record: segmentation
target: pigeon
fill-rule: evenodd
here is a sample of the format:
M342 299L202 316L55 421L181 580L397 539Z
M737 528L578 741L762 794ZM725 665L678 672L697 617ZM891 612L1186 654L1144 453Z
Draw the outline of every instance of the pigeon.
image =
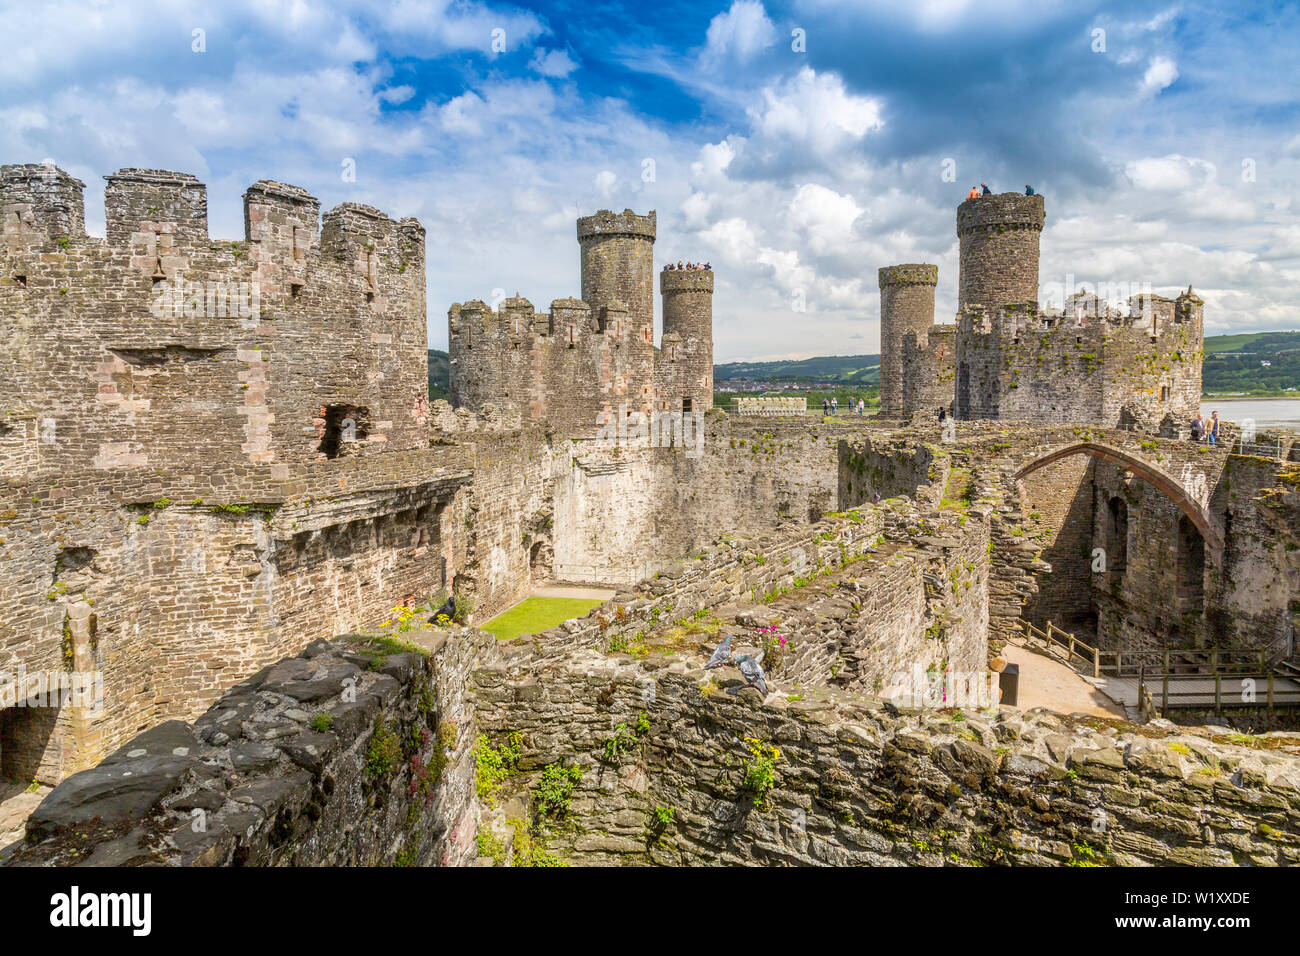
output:
M729 662L732 654L731 641L730 635L726 635L717 647L710 658L704 669L714 669L723 666Z
M737 666L746 681L746 686L754 687L766 698L769 693L761 663L762 655L757 660L743 654L737 656L735 660ZM739 693L739 689L734 689L735 693Z

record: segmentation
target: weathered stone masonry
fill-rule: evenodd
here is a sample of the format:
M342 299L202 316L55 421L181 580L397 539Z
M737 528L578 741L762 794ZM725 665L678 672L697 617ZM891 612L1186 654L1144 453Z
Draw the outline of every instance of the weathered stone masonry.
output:
M1203 349L1203 303L1189 288L1175 300L1143 292L1130 296L1127 314L1119 314L1094 293L1070 293L1060 309L1039 306L1039 241L1045 218L1043 197L1006 193L963 201L956 213L960 249L958 313L955 324L933 325L933 290L938 270L928 265L899 265L880 269L882 417L909 420L918 413L931 418L938 408L952 408L957 417L1117 426L1135 424L1174 435L1189 422L1199 406Z
M130 168L106 178L106 239L85 235L82 184L51 165L0 168L0 336L10 359L0 371L4 403L0 442L0 562L9 597L0 613L0 670L59 674L79 661L104 675L103 710L8 707L0 712L0 772L8 779L55 781L96 761L138 730L173 717L193 717L235 681L317 637L379 623L394 605L444 590L465 552L458 522L467 470L429 446L424 307L424 232L414 219L395 221L369 207L346 203L320 216L319 201L298 187L261 180L245 193L242 241L208 239L205 188L192 175Z
M656 411L704 413L712 408L712 271L702 269L661 272L664 333L661 349L654 346L654 245L657 216L602 210L577 222L581 259L581 298L552 301L549 313L536 313L531 302L517 296L505 300L497 311L479 300L452 304L448 312L452 404L477 412L500 409L505 414L548 423L570 435L590 435L616 415L647 414Z

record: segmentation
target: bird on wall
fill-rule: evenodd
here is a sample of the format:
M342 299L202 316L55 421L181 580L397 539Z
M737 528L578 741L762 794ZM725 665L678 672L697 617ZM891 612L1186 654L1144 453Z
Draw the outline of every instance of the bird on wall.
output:
M714 651L704 669L714 669L729 664L732 654L731 639L730 635L726 635Z
M758 660L743 654L736 657L735 662L746 682L744 686L756 688L766 699L769 693L761 663L762 654ZM744 688L728 688L728 693L737 694Z

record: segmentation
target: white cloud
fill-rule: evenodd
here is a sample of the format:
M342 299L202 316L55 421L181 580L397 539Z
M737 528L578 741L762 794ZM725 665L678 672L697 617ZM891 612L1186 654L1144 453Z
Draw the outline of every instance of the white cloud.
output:
M552 78L564 78L576 70L578 65L572 58L567 51L558 49L546 50L538 48L529 64L531 69L540 74Z
M704 58L707 63L730 58L745 64L756 55L774 44L777 36L775 27L768 17L762 4L756 0L735 0L729 10L714 17L707 28Z
M715 179L722 175L735 157L735 151L730 143L725 140L716 144L704 144L699 151L699 159L691 165L692 175L698 180L708 180Z
M804 233L811 251L818 255L833 249L842 249L851 242L853 225L863 211L851 196L841 194L818 184L805 184L798 187L789 205L790 217L795 226Z
M700 238L719 251L724 261L732 265L741 266L752 265L758 250L756 235L752 226L742 218L734 217L716 223L702 233Z
M1125 173L1137 188L1164 191L1183 191L1213 181L1216 173L1215 166L1207 161L1174 154L1161 157L1148 157L1126 163Z
M613 196L618 180L617 175L612 171L606 169L597 173L593 181L596 192L602 199L607 201Z
M687 43L699 55L644 49L701 118L674 122L644 115L616 93L588 91L572 50L537 46L548 27L533 14L494 4L407 1L388 7L347 0L326 7L299 0L236 0L218 7L144 0L132 5L86 2L43 17L14 4L5 25L24 38L0 64L0 162L54 160L87 183L87 222L102 222L102 175L124 165L191 171L209 184L213 236L242 235L240 192L261 177L308 187L327 208L343 200L365 201L395 216L417 215L429 230L428 300L432 343L446 346L445 306L501 288L520 291L540 308L580 288L574 220L601 207L659 210L658 260L710 260L714 264L717 359L876 350L877 267L916 260L940 265L937 318L951 320L957 282L953 208L964 189L937 186L938 155L884 160L886 100L802 59L762 55L783 38L759 3L735 3ZM1207 323L1213 329L1294 326L1284 309L1300 297L1299 206L1288 190L1300 175L1300 138L1292 130L1238 144L1229 122L1192 140L1155 95L1178 78L1177 57L1199 82L1203 66L1178 50L1153 58L1150 33L1129 40L1143 57L1124 71L1114 130L1082 110L1079 122L1115 175L1085 195L1052 184L1055 166L1030 174L1049 204L1041 276L1146 282L1168 294L1193 283L1207 300ZM922 2L889 17L935 23L932 33L978 22L1041 22L1034 10L1007 4L988 13L967 3ZM461 79L428 87L398 61L430 59L460 50ZM1236 172L1242 155L1258 158L1259 182L1244 185ZM507 55L487 60L490 31L506 30ZM208 54L189 53L191 24L207 28ZM809 311L792 319L789 294L802 287ZM357 159L357 183L340 182L341 158ZM643 182L640 161L655 157L658 181ZM1145 103L1132 93L1145 68Z
M1176 63L1168 57L1162 56L1155 56L1150 61L1139 88L1139 95L1144 96L1153 96L1167 88L1177 80L1179 73Z
M758 132L772 140L805 145L819 153L829 152L848 140L861 140L868 132L883 126L880 103L873 98L854 95L847 91L841 78L831 73L817 74L811 67L803 67L796 76L777 87L767 87L762 92L762 105L751 109L750 115Z

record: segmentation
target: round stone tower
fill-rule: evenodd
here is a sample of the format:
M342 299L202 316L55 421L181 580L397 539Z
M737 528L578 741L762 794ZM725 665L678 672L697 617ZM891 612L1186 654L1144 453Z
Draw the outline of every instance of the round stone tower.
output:
M663 308L663 330L666 342L672 333L678 336L675 376L661 378L662 399L669 411L694 411L702 413L711 408L713 403L712 299L715 277L710 269L665 270L660 273ZM669 357L661 354L661 360L670 361Z
M903 364L903 339L908 332L916 332L918 345L924 345L934 321L935 295L939 267L931 264L902 264L879 268L878 275L881 301L880 322L881 357L880 376L881 419L895 419L904 417L903 380L908 373Z
M604 308L618 301L627 308L627 327L623 334L626 399L630 410L650 411L654 403L654 347L653 334L654 286L653 244L656 237L656 214L653 209L645 216L640 216L626 208L621 214L603 210L577 220L577 235L581 250L581 279L582 297L592 308L593 314L600 317Z
M581 281L582 297L596 312L614 299L628 305L630 319L635 324L644 320L653 329L653 246L656 236L656 214L653 210L646 216L640 216L627 209L618 214L605 210L577 219L577 234L581 249Z
M982 306L992 311L1011 303L1038 302L1039 241L1045 218L1044 201L1041 195L1028 196L1016 193L1005 193L966 200L957 209L957 230L960 246L959 311L969 306Z

